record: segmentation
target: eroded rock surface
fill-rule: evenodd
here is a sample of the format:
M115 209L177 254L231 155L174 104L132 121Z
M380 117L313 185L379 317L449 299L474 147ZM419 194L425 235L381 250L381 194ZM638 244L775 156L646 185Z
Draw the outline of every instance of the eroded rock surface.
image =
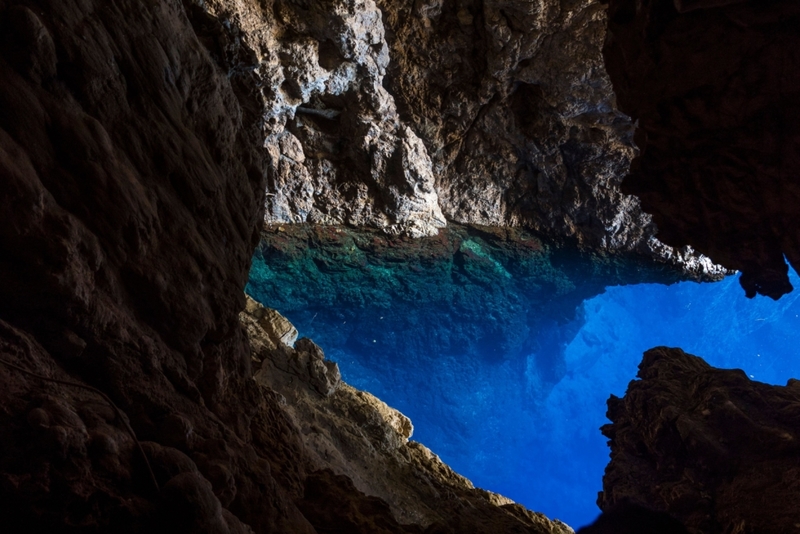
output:
M237 21L241 36L255 51L257 65L249 67L259 81L266 146L270 156L265 216L268 223L302 222L367 226L416 237L433 235L450 220L462 223L525 227L555 238L573 237L581 246L610 251L633 250L689 270L710 269L712 264L687 248L676 250L655 239L655 228L635 197L621 193L619 184L636 152L631 121L617 110L601 54L606 22L604 5L596 1L520 0L481 2L326 0L311 2L276 0L262 3L209 0L203 7L224 20Z
M254 378L280 400L280 406L290 424L297 428L306 455L307 469L313 473L306 483L304 506L313 507L318 520L333 521L340 525L366 520L377 533L386 527L375 524L368 514L361 515L347 509L354 506L353 495L359 492L372 497L377 508L388 505L382 517L390 510L389 519L430 528L427 532L527 532L565 534L573 531L564 524L530 512L499 495L474 488L470 481L454 472L433 453L421 444L409 440L413 430L411 422L402 414L368 393L357 390L341 381L337 365L325 359L321 349L306 338L298 340L293 347L285 343L269 350L269 344L280 332L257 318L265 309L248 297L247 311L240 315L253 345L252 357L258 369ZM338 479L345 486L352 483L353 489L349 491L336 490L336 485L322 483ZM328 511L322 510L321 493L327 501L339 503ZM407 532L420 532L420 527L409 526Z
M353 532L419 532L421 525L402 526L384 501L355 490L349 478L324 471L276 392L255 382L248 340L238 316L245 304L242 291L263 220L263 196L270 168L270 152L263 147L271 132L263 119L268 99L261 87L259 50L246 44L241 31L252 19L215 17L202 2L119 0L0 0L0 214L0 453L0 510L3 532L150 532L225 533L274 532L309 533L346 528ZM514 505L494 506L485 494L476 509L431 523L431 532L551 532L554 524ZM297 342L295 374L314 387L312 394L328 398L343 390L335 369L310 342ZM270 351L294 338L292 329L267 312L255 320L277 328ZM409 162L420 144L398 129ZM449 502L451 512L461 506L458 495ZM359 58L380 52L356 49ZM238 10L256 5L232 3ZM404 437L386 443L391 450Z
M800 32L800 5L794 1L758 2L700 0L686 1L658 0L647 2L632 0L612 0L609 5L609 32L604 54L621 110L639 122L635 140L641 151L622 190L638 196L659 227L659 239L673 246L689 245L728 267L742 271L741 283L750 298L758 293L775 298L791 290L784 256L796 271L800 266L800 236L796 223L800 201L797 172L800 167Z
M382 16L373 0L271 1L267 2L211 0L202 4L212 15L235 22L254 51L258 62L250 67L258 80L263 102L264 143L271 160L266 191L266 221L337 223L378 226L391 233L402 233L415 236L431 235L447 224L439 206L431 160L419 136L398 116L396 103L383 84L389 57Z
M800 453L800 382L791 379L786 386L772 386L751 380L740 370L723 370L712 368L701 359L679 350L660 347L646 352L638 374L639 380L631 382L624 398L611 397L608 403L608 416L612 423L603 427L603 432L611 441L611 461L607 468L598 503L603 510L628 502L670 514L684 523L692 533L743 533L784 534L800 530L800 521L796 505L800 496L797 482Z
M600 52L605 33L605 9L598 1L565 2L555 1L433 2L381 2L390 46L389 87L398 102L401 115L418 132L432 156L442 211L454 221L492 225L521 225L554 235L577 237L583 244L604 249L631 249L646 243L653 230L635 198L620 194L618 184L635 152L630 121L614 109L610 83L605 73Z

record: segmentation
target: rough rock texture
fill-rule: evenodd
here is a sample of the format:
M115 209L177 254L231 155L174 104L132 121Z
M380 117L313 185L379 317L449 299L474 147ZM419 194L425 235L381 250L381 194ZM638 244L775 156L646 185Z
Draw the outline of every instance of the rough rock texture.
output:
M264 99L263 122L271 162L267 188L266 221L333 223L380 226L390 232L418 236L435 234L446 222L438 203L431 160L420 138L399 118L394 100L383 86L389 55L380 11L372 0L331 0L313 1L273 0L265 2L212 0L204 4L206 10L226 20L235 20L257 55L257 64L252 67Z
M681 0L611 0L609 7L609 31L604 53L620 108L639 122L635 140L641 151L622 190L638 196L659 227L659 239L674 246L689 245L727 267L743 271L741 282L749 297L758 293L775 298L791 290L784 255L796 271L800 266L800 236L796 223L800 198L797 176L800 160L800 4L791 0L764 2Z
M691 533L785 534L800 531L800 516L797 509L800 492L797 482L800 471L800 382L791 379L785 387L768 385L750 380L741 370L723 370L712 368L701 359L679 350L660 347L646 352L638 374L639 380L631 382L623 399L612 397L608 402L608 416L612 423L603 427L603 432L611 441L611 460L604 477L604 489L597 502L604 510L626 501L671 514L683 522Z
M263 97L263 123L270 160L265 221L341 224L382 228L391 235L432 236L450 220L455 222L528 227L555 238L574 237L581 246L604 250L632 250L689 269L699 257L690 249L673 250L654 238L655 228L635 197L623 195L618 187L635 153L630 120L615 109L613 93L602 63L601 49L605 35L605 9L598 1L520 0L480 2L337 0L273 0L266 2L210 0L202 4L209 13L237 24L243 38L255 51L256 65L248 65Z
M270 165L264 110L269 108L258 77L259 55L241 39L245 18L233 21L211 15L200 3L169 0L0 0L0 214L0 472L0 514L3 532L152 532L223 533L270 532L310 533L347 530L351 532L419 532L423 527L399 525L387 503L354 490L349 478L316 469L301 432L281 405L281 397L253 380L249 343L237 316L245 304L242 291L263 218L263 197ZM513 505L501 507L487 504L430 525L429 532L552 532L551 523ZM311 343L298 343L306 378L322 396L336 391L337 374ZM290 327L280 329L271 343L276 346L293 338ZM287 326L266 312L256 317L262 324ZM416 143L406 134L409 155Z
M1 365L3 430L0 477L2 515L10 528L56 532L68 527L135 531L169 510L190 531L246 531L232 511L253 528L313 531L246 442L257 389L250 381L247 342L236 318L244 303L240 294L258 232L266 164L256 117L250 109L254 87L245 77L227 76L226 63L215 62L203 41L228 54L231 61L245 62L249 54L218 21L179 1L0 1L0 174L2 178L0 246L0 316L2 320L3 359L36 373L99 387L126 413L138 437L168 447L158 482L163 490L159 501L121 421L98 395L29 377ZM233 497L196 474L171 483L193 459L208 480L217 480L210 467L205 471L199 455L213 459L238 489Z
M653 230L635 198L622 195L618 186L635 152L629 119L614 109L611 87L602 63L601 48L605 34L605 9L598 1L518 0L446 2L431 0L414 2L381 1L390 47L388 90L397 98L400 114L421 136L432 158L442 211L454 221L495 225L520 225L558 236L576 236L582 244L604 249L631 249L645 244Z
M321 349L306 338L298 340L293 347L282 343L270 349L281 331L257 319L265 308L248 298L247 312L240 314L252 344L252 356L258 370L255 376L257 382L263 385L278 399L282 412L301 437L308 471L316 473L306 484L305 499L319 498L319 479L353 481L353 493L360 492L388 503L389 516L403 523L411 523L431 528L431 532L463 531L480 532L503 532L570 533L570 529L564 524L527 511L503 497L474 487L467 479L455 473L434 454L422 445L408 440L414 428L408 418L368 393L357 390L342 382L336 364L325 359ZM350 499L345 490L324 497L330 500Z

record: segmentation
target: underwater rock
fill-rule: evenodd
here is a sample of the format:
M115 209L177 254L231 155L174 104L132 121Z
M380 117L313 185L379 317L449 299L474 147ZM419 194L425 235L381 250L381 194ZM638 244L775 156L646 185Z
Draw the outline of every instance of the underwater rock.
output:
M265 227L255 256L247 291L258 300L280 309L301 326L304 332L330 350L373 352L410 362L422 355L430 355L430 360L417 362L420 367L434 365L437 358L455 357L466 363L472 360L500 362L509 358L524 359L548 346L556 348L569 342L581 303L615 284L654 282L669 283L688 278L707 280L718 277L704 272L693 275L647 260L633 253L595 254L552 242L535 233L518 229L487 227L468 227L452 224L432 238L409 239L368 229L357 230L337 226L285 225ZM551 383L561 378L551 373L558 361L537 361L543 377ZM553 338L554 325L564 327L560 339ZM375 366L383 366L380 356L375 356Z
M624 398L611 397L608 402L608 417L612 422L601 429L610 440L611 461L607 467L598 504L605 511L620 503L627 502L670 514L681 521L691 532L714 533L721 532L788 533L800 528L795 504L800 497L797 481L800 452L797 430L800 426L800 382L791 379L786 386L772 386L751 380L740 370L714 369L701 359L678 350L661 347L646 351L639 367L638 379L630 383Z
M800 237L795 222L800 214L800 187L795 176L800 164L800 52L800 4L791 0L769 2L656 0L648 2L632 0L611 0L609 4L609 29L604 54L620 109L637 121L635 141L641 151L621 189L640 198L644 210L652 215L659 229L658 238L674 247L690 246L727 267L742 271L741 283L750 298L758 293L776 298L792 289L787 277L787 261L796 271L800 266Z
M634 254L591 254L519 229L450 225L434 237L415 239L387 235L381 231L333 226L283 225L266 228L256 254L246 290L254 298L285 313L305 335L315 340L332 359L338 360L354 385L392 401L425 430L419 439L460 469L513 474L506 464L492 469L492 456L478 451L498 451L495 433L483 431L489 420L494 431L502 408L529 406L531 415L568 371L564 351L584 323L583 302L605 291L607 286L639 282L673 283L686 276L670 267L655 264Z

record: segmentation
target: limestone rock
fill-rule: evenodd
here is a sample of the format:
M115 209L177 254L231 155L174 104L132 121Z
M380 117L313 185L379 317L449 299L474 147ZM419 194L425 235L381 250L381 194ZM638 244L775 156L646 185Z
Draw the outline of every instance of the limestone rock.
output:
M797 96L800 92L800 37L800 5L793 1L759 2L654 0L650 2L611 0L609 7L609 31L604 53L620 108L638 122L635 140L641 151L622 187L625 192L637 195L659 228L658 238L675 247L690 246L725 266L742 271L741 283L750 298L758 293L775 298L791 290L785 258L795 270L800 269L800 236L796 223L800 198L796 169L800 167L800 107Z
M301 222L378 227L393 235L432 236L450 220L461 223L524 227L554 238L574 238L580 246L607 251L635 251L686 270L718 274L726 271L688 250L679 255L655 238L655 227L635 197L623 194L618 187L636 153L631 120L617 110L600 51L605 37L605 7L596 0L563 3L556 0L443 3L439 1L329 0L313 2L273 1L271 10L248 1L209 0L203 4L210 15L238 20L242 38L254 48L258 64L251 72L258 79L263 102L265 145L270 156L265 217L266 223Z
M298 505L316 526L327 528L365 528L367 532L382 531L375 523L385 521L392 525L390 532L418 532L417 526L397 526L410 523L432 528L434 532L509 532L566 533L573 532L564 524L527 511L503 497L476 488L465 478L454 472L434 454L422 445L409 440L413 430L410 420L372 395L338 381L338 370L333 372L338 383L326 390L320 389L320 375L314 376L304 364L310 361L324 364L329 382L335 364L325 360L321 350L307 339L299 340L294 349L284 346L271 349L258 339L268 335L261 327L259 305L255 303L239 316L252 341L253 359L262 362L255 376L256 381L281 399L281 410L301 436L310 474L306 481L303 500ZM386 511L374 516L384 506Z
M598 503L603 510L628 502L670 514L684 523L691 533L746 532L769 534L787 533L797 530L798 517L796 507L800 494L796 481L800 449L797 432L800 427L800 383L792 379L784 388L752 381L740 370L723 370L712 368L701 359L678 350L659 347L646 352L639 367L638 380L630 382L624 398L611 397L608 402L608 416L612 423L603 427L603 433L610 439L611 461L606 470Z
M298 331L288 320L275 310L270 308L266 308L260 305L250 297L246 295L246 304L244 313L255 319L263 334L255 338L251 336L251 343L256 342L263 343L268 350L274 350L281 344L293 348L298 336Z
M229 2L222 0L210 0L202 4L209 14L225 19L236 19L243 37L254 49L258 61L251 73L258 78L262 99L264 143L271 160L266 195L266 221L364 224L384 228L388 232L418 236L435 234L446 223L438 202L431 161L421 141L412 129L400 121L394 99L383 86L389 58L381 12L373 0L325 0L312 2L276 1L265 7L254 1Z

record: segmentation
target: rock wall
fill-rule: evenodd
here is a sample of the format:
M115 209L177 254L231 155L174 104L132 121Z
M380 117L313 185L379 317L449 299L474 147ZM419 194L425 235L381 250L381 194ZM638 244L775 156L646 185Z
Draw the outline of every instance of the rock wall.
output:
M297 332L287 340L284 333L291 325L276 312L248 299L247 310L240 315L252 343L252 357L258 370L254 379L279 401L281 414L302 439L307 469L322 479L348 477L354 489L325 496L338 500L359 492L378 497L388 504L394 518L403 523L431 527L433 531L508 532L533 532L567 534L573 531L564 524L530 512L499 495L475 488L467 479L455 473L427 448L408 439L414 431L410 420L370 394L357 390L342 382L336 364L327 360L319 347L305 337L295 342ZM307 481L303 507L315 508L315 513L322 513L324 509L319 503L308 503L310 489ZM285 458L275 458L275 471L287 469L280 462Z
M604 54L621 110L637 121L636 143L641 151L622 190L639 197L646 212L652 213L659 228L659 239L673 246L689 245L728 267L742 271L741 283L750 298L758 293L776 298L792 289L786 275L788 268L784 257L796 271L800 266L800 237L796 224L800 195L797 185L797 170L800 165L800 106L797 102L800 91L800 6L793 1L757 2L698 0L652 1L612 0L609 5L609 31Z
M302 222L378 227L393 235L431 236L449 221L530 228L553 238L573 237L581 246L602 250L635 250L649 257L681 264L682 257L697 258L691 249L672 250L655 239L655 228L635 197L622 194L618 186L636 152L631 121L617 110L600 54L605 34L605 8L599 2L546 0L389 2L368 0L233 2L211 0L201 3L208 13L235 24L255 54L255 64L247 67L256 78L263 101L263 128L270 157L265 215L267 223Z
M0 511L7 532L311 532L344 529L354 532L420 532L424 527L399 523L396 503L355 468L338 474L305 439L299 392L297 412L282 406L279 374L255 382L247 337L239 321L243 287L263 219L373 225L394 234L431 235L450 218L525 225L604 249L653 249L660 258L678 257L651 239L653 229L632 198L620 196L616 184L632 153L629 123L615 111L598 55L603 15L595 4L484 3L391 5L364 0L292 1L204 0L0 0L0 174L2 178L0 246ZM419 470L437 469L452 485L430 484L449 505L420 511L429 532L556 532L565 528L476 491L419 450ZM308 342L287 357L303 358L316 394L337 396L335 374ZM415 64L448 65L459 57L465 71L415 77ZM564 82L547 69L564 66L547 58L561 52L581 67ZM421 92L391 89L416 87L424 81L442 100L423 105ZM543 30L527 38L513 25L525 22ZM409 69L390 70L391 49ZM422 44L445 55L425 59Z
M263 90L259 49L245 43L243 29L258 31L253 19L216 16L201 2L125 0L0 0L0 210L5 218L0 233L0 503L4 532L312 532L344 529L353 532L421 532L422 525L401 525L386 502L359 491L348 477L322 468L275 392L254 381L249 342L237 315L244 306L243 288L263 218L263 195L275 167L264 142L271 134L264 113L272 104ZM423 451L426 463L457 481L458 489L478 503L473 511L427 518L428 532L566 532L565 527L477 492ZM409 135L398 134L412 156L418 145ZM457 494L449 504L451 512L462 506ZM256 9L256 4L230 4L239 10Z
M278 486L250 443L250 427L259 393L251 380L247 340L237 320L244 301L241 295L261 219L266 167L256 87L246 71L230 73L230 67L248 65L252 54L236 37L236 32L193 5L174 1L58 1L0 1L0 174L2 178L0 246L1 389L0 508L7 531L59 532L74 529L123 532L168 530L171 524L186 524L185 531L248 532L243 522L258 530L313 532L285 489ZM147 475L139 443L150 460L155 479ZM122 412L118 413L98 391L108 396Z
M632 141L632 126L628 118L614 109L614 99L600 53L605 33L605 8L597 1L537 1L521 0L443 2L432 0L412 3L381 1L390 52L387 83L390 93L395 96L402 119L408 122L423 140L432 160L440 202L446 217L458 222L497 225L524 226L554 236L575 236L583 245L610 250L635 248L645 244L654 231L647 216L641 212L637 199L620 194L618 185L636 151Z
M784 388L749 380L742 370L723 370L712 368L701 359L678 350L659 347L645 353L636 381L632 381L623 399L612 396L608 403L608 416L612 423L603 427L603 433L610 439L611 459L604 476L604 489L597 502L604 511L622 503L641 505L670 514L683 522L691 533L789 533L800 528L796 506L799 497L797 481L800 452L797 431L800 425L800 382L791 379Z

